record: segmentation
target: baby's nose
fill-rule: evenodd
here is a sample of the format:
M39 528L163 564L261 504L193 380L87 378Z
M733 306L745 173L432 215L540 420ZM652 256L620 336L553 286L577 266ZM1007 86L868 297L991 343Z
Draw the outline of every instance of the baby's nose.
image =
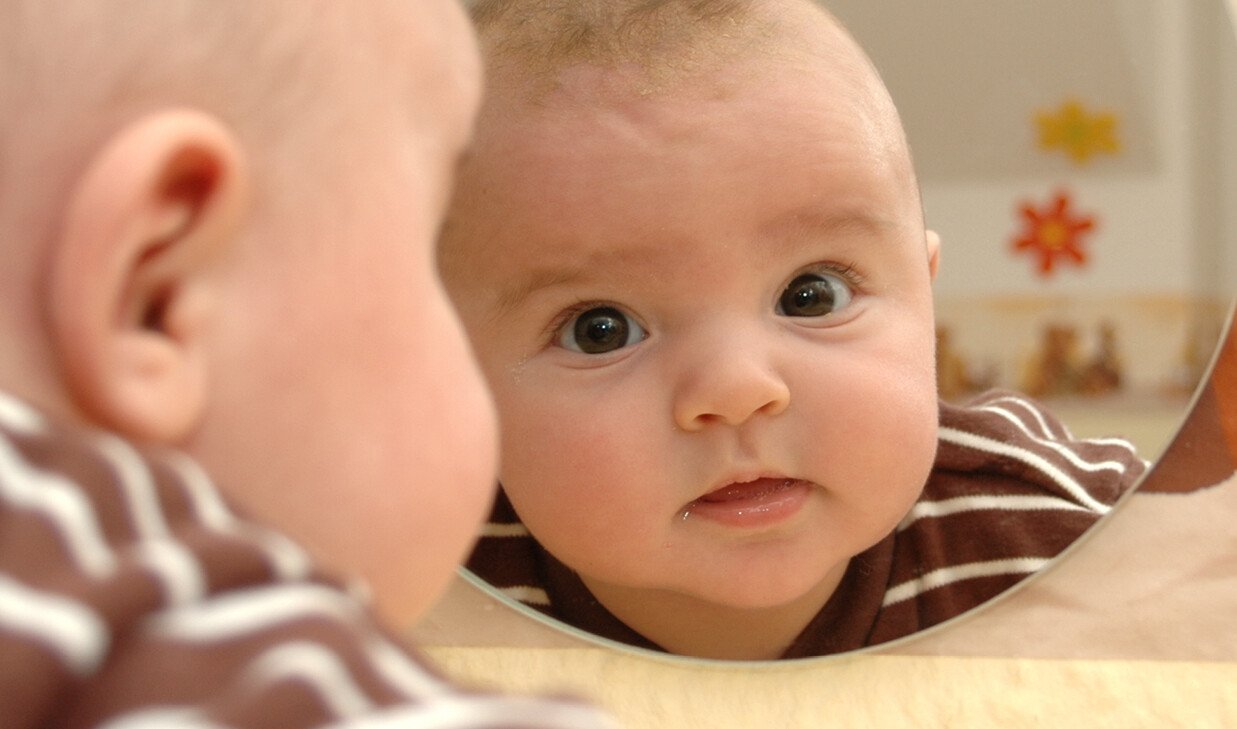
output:
M718 356L689 369L682 377L674 401L674 417L677 427L688 432L696 432L715 422L737 427L758 415L776 416L789 406L790 392L787 383L764 358L753 352L736 351L732 345L727 352L719 352Z

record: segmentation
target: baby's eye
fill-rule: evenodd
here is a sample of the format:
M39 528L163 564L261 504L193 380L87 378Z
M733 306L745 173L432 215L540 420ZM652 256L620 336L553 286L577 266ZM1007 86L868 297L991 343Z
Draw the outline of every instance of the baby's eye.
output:
M625 313L614 307L600 306L583 311L568 322L561 330L556 343L569 350L589 354L602 354L612 352L643 340L647 335L643 328Z
M852 300L852 291L844 279L837 275L825 272L802 274L793 279L780 296L777 308L779 314L792 317L819 317L828 315L846 306Z

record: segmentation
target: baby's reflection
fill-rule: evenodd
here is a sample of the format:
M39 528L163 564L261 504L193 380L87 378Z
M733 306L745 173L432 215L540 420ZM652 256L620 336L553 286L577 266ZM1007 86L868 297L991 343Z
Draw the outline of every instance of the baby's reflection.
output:
M512 0L477 3L474 9L488 61L489 94L443 237L442 271L497 398L503 428L502 495L468 567L507 594L569 624L625 643L706 658L763 659L836 653L898 638L965 612L1034 572L1093 524L1146 467L1124 440L1075 441L1063 425L1026 397L995 391L961 408L937 402L931 283L938 265L939 239L925 228L917 184L896 109L865 55L834 19L808 0L601 1L560 4Z

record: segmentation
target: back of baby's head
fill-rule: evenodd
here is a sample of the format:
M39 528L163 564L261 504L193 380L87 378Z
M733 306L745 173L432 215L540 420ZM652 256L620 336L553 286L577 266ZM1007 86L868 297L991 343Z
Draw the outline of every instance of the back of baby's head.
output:
M93 150L119 128L150 111L172 107L198 108L227 123L246 147L277 157L296 126L297 115L314 106L306 102L320 95L331 54L315 53L330 34L342 35L347 29L329 30L334 3L309 0L295 2L236 0L54 0L8 0L0 6L0 43L4 56L0 69L0 235L29 237L48 234L43 228L55 220L54 209Z

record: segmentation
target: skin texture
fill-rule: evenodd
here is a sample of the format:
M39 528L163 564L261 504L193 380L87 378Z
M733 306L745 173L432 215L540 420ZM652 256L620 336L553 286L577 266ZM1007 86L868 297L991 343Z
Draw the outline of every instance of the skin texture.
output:
M550 552L577 571L602 603L626 623L672 652L723 658L774 658L829 598L851 558L889 533L919 495L935 454L937 418L931 280L936 268L937 238L925 231L910 162L892 103L859 51L828 17L805 3L772 2L786 54L740 56L679 81L668 91L643 95L637 70L574 65L561 70L553 90L529 104L520 74L499 63L445 239L444 272L498 402L503 430L501 481L525 524ZM698 499L720 487L759 477L800 480L801 502L778 519L727 523L708 517ZM621 311L631 331L629 346L596 355L572 350L575 316L602 305ZM791 317L778 305L790 282L813 272L850 295L825 316Z
M216 400L188 445L230 483L269 483L276 487L250 490L244 498L254 513L318 548L331 565L367 576L386 612L402 623L420 614L439 593L467 551L492 493L496 436L492 404L437 275L434 260L435 237L449 197L456 159L467 138L480 89L465 20L456 22L453 2L436 3L413 14L424 15L415 34L395 25L389 34L424 40L445 23L451 40L441 49L426 41L412 59L393 61L356 78L375 95L376 113L355 115L359 128L342 130L334 143L347 162L316 199L320 210L300 209L303 219L273 221L273 229L256 229L251 258L237 261L218 295L231 304L209 335L218 358ZM300 242L285 255L273 255L256 242L269 234ZM427 115L420 128L408 126L409 108ZM382 94L403 102L388 110ZM411 85L407 68L423 69ZM427 81L435 70L443 81Z
M241 510L290 534L331 570L367 579L381 613L400 625L413 620L433 602L468 549L492 494L498 443L493 405L436 273L435 244L459 155L467 143L480 95L479 63L467 19L451 0L329 6L312 34L312 56L335 58L314 99L280 134L288 148L277 155L258 154L228 109L183 109L171 102L177 92L151 91L141 110L92 144L61 200L6 200L5 223L22 207L61 210L49 243L31 242L23 253L36 261L25 280L5 281L5 345L23 352L2 362L0 386L61 417L116 431L143 443L179 447L198 459Z

